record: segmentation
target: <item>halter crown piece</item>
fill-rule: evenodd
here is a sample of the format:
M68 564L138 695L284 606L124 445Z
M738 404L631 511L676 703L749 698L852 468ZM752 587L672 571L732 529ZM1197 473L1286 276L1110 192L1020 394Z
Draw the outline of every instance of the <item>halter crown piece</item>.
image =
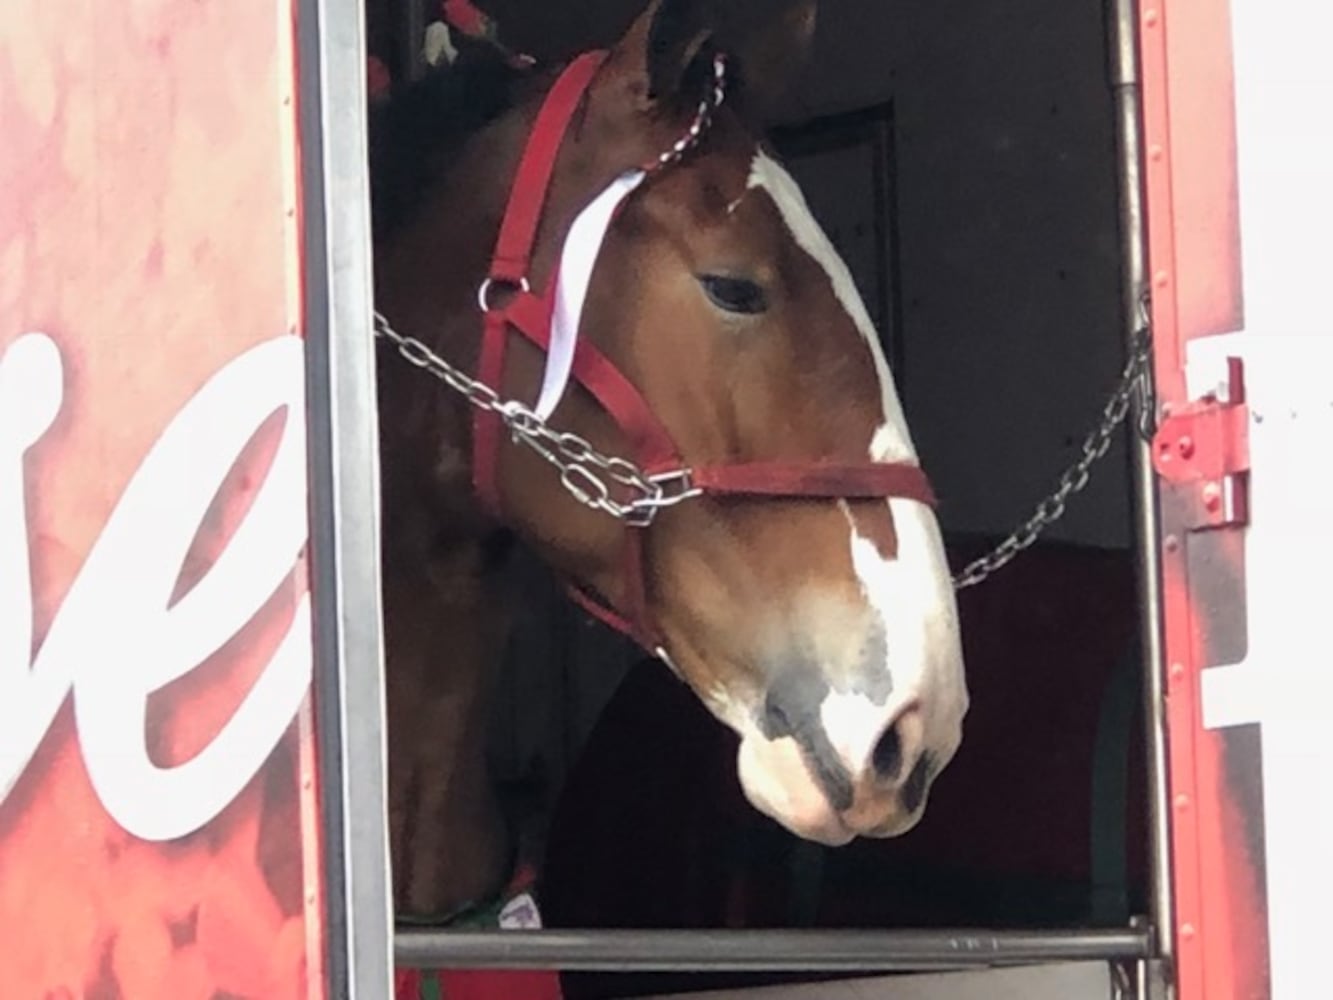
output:
M706 495L832 499L908 498L933 506L935 499L923 470L909 463L773 461L690 467L637 388L590 342L578 338L579 320L599 248L616 213L626 200L652 173L678 163L698 144L725 97L725 58L715 57L713 82L685 135L652 163L626 171L589 203L570 228L555 272L540 292L532 289L528 272L537 228L560 148L576 109L608 53L598 50L581 55L566 67L546 96L520 160L488 274L477 295L484 322L476 381L487 387L501 386L510 332L518 332L547 355L542 389L531 416L542 423L554 411L571 377L580 383L614 419L646 478L672 491L656 500L643 519L627 519L622 556L624 591L617 602L570 585L571 595L591 614L662 656L662 641L649 617L642 538L657 508ZM475 410L473 429L473 484L483 503L497 516L502 515L496 475L503 422L500 409L488 407ZM495 303L497 289L512 292L503 306ZM565 484L577 498L581 492L566 477Z

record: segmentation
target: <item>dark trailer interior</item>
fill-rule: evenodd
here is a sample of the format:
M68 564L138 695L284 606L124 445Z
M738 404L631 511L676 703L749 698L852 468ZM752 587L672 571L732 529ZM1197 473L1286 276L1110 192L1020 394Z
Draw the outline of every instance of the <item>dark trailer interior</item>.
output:
M905 837L828 849L799 841L747 805L735 778L733 739L665 669L572 607L536 567L520 566L528 601L502 670L506 694L493 722L492 761L512 822L541 866L541 904L545 926L577 928L1123 928L1151 909L1136 503L1124 425L1067 511L1012 563L959 597L972 703L961 751L937 784L923 823ZM824 0L814 55L771 137L852 270L880 329L919 451L941 497L940 515L956 570L991 548L1027 519L1080 452L1120 374L1133 325L1123 232L1111 4L1060 0L937 3ZM639 11L642 0L480 0L511 48L545 59L560 59L616 38ZM399 88L420 71L423 27L439 17L437 0L368 0L370 48ZM563 976L568 998L630 996L791 979L792 975L576 972Z

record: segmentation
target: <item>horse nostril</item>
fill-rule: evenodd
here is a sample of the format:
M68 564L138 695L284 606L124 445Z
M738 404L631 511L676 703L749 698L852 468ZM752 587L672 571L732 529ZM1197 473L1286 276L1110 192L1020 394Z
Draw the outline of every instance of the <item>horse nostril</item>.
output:
M902 789L903 808L909 813L914 813L919 809L923 802L931 774L932 762L928 754L922 756L917 762Z
M891 779L896 777L902 766L903 758L903 747L898 725L895 721L881 736L873 751L872 764L876 776L882 779Z

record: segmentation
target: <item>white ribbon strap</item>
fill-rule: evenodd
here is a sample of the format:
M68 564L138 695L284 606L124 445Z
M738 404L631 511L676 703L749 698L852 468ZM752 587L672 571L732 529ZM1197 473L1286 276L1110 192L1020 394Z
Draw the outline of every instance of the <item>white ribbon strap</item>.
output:
M559 266L550 341L541 391L534 411L543 421L550 417L563 396L571 375L581 316L596 259L617 207L639 185L646 175L642 170L633 170L621 175L604 190L579 214L566 237Z

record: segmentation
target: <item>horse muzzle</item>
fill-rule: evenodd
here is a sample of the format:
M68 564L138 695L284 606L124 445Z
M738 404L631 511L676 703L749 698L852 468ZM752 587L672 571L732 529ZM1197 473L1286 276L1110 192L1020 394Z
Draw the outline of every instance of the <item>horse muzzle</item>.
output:
M749 802L798 836L834 847L858 837L883 838L906 834L921 819L931 783L959 745L959 734L928 734L927 717L919 700L878 705L862 695L826 695L817 712L787 713L774 705L771 693L757 726L745 728L738 754L738 774Z

